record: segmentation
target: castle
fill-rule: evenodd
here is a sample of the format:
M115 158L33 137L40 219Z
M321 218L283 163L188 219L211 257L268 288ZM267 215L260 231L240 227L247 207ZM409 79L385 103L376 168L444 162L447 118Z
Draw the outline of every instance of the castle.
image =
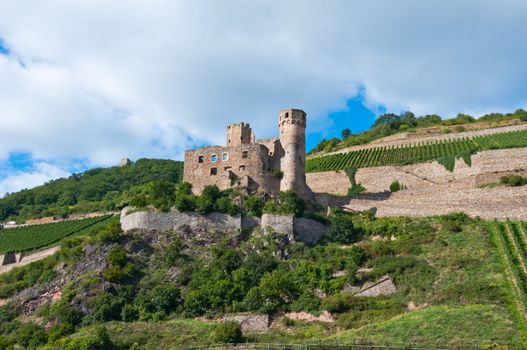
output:
M273 196L282 191L292 190L305 199L310 196L311 192L306 183L305 168L305 141L306 113L299 109L287 109L279 112L279 122L280 138L257 140L249 124L242 123L229 125L227 131L227 139L226 146L213 146L185 151L184 174L184 180L193 185L193 192L200 193L206 185L216 185L222 190L236 187L249 193L263 192Z

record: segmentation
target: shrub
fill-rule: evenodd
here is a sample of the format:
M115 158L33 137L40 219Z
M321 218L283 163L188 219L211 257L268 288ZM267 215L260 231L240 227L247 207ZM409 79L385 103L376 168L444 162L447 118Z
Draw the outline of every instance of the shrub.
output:
M301 198L293 191L287 191L279 193L277 200L267 202L263 209L264 212L272 214L289 215L299 216L298 217L302 216L306 208L306 202Z
M178 195L176 198L174 205L176 209L180 212L190 212L195 210L197 205L196 201L196 197L191 195L187 195L183 194L184 195Z
M98 232L96 236L96 240L103 243L112 242L118 241L121 237L122 229L120 224L118 220L114 220L116 221L112 221L108 227L102 229Z
M219 189L216 185L209 185L205 186L200 196L205 198L210 199L210 201L214 203L219 199L221 195L221 191Z
M347 213L341 210L335 210L333 214L329 217L331 224L326 238L328 241L335 242L345 244L353 243L357 241L363 234L362 230L355 226L352 214Z
M519 119L521 120L519 121L526 122L527 122L527 114L523 114L525 115L521 115Z
M113 343L110 338L107 329L103 326L98 326L95 331L95 335L76 339L72 340L66 347L66 350L110 350L119 349Z
M120 246L113 248L109 253L106 259L106 260L110 265L117 266L121 266L119 267L125 266L128 260L127 257L126 250Z
M76 326L80 324L82 320L83 314L70 304L64 303L59 303L52 306L49 313L49 318L56 320L58 324L64 323L68 324L72 326Z
M191 184L187 182L182 182L176 186L176 196L178 196L191 195L192 193L192 184Z
M125 302L125 300L108 292L104 292L106 293L101 294L92 300L91 303L92 314L90 316L90 320L102 322L121 319L121 310Z
M155 311L162 311L168 314L175 310L175 309L179 303L180 295L179 289L175 286L171 284L165 284L161 285L157 285L149 294L151 302Z
M52 344L56 341L64 337L73 333L74 331L74 326L68 323L61 323L55 325L49 330L48 337L48 344Z
M217 343L239 343L243 342L243 338L241 329L240 325L236 322L232 321L228 321L222 323L217 326L214 332L213 337L213 341Z
M149 191L151 201L155 208L165 212L168 212L173 204L175 199L175 188L174 184L168 181L163 179L164 180L157 180L151 183Z
M282 179L284 175L283 171L279 170L281 169L275 168L272 172L273 176L279 179Z
M527 182L527 178L519 175L507 175L509 176L504 176L500 178L500 182L505 185L513 187L522 186L526 184Z
M139 312L135 306L130 304L125 304L122 308L120 313L122 321L127 322L133 322L139 319Z
M365 191L366 190L364 186L360 184L354 184L356 185L351 185L353 186L349 188L347 194L349 196L354 196Z
M197 198L197 210L199 214L204 215L211 213L215 208L215 204L213 200L209 197L205 196L202 195Z
M402 189L402 186L400 182L396 180L392 182L390 186L390 191L392 192L396 192Z
M148 202L146 196L143 194L133 197L131 201L130 200L130 205L137 208L142 208L147 206L148 204Z
M455 127L455 130L458 132L462 132L466 131L466 128L464 126L460 125L459 125Z
M182 257L183 244L183 241L180 239L176 239L176 240L167 246L165 253L165 259L171 267L172 266Z
M228 214L232 216L237 214L239 210L239 209L236 204L234 204L230 197L223 197L217 200L217 208L220 213L224 213Z
M244 204L246 211L249 216L261 217L263 208L264 206L264 201L258 196L250 196L245 200Z
M21 326L16 334L16 343L26 348L35 348L46 343L48 339L47 335L43 327L40 326L33 323L26 323Z

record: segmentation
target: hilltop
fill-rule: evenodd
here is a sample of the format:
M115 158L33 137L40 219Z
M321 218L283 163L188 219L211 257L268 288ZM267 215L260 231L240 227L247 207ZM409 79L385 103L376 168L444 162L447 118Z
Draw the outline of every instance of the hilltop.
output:
M133 164L122 167L100 168L92 169L80 174L74 174L68 178L54 180L41 186L7 195L0 199L0 222L11 220L22 222L28 219L51 216L64 217L74 213L87 213L101 211L118 211L126 200L125 193L135 187L147 184L155 180L165 180L176 183L182 179L183 163L178 161L154 159L139 159Z

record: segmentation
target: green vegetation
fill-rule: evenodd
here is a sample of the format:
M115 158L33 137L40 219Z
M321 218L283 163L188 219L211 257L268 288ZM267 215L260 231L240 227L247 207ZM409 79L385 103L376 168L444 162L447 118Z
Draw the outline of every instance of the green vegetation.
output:
M138 186L162 179L175 183L182 179L183 163L169 160L140 159L131 166L93 169L80 174L75 174L66 179L54 180L42 186L8 195L0 199L0 222L12 219L22 221L32 218L51 216L65 217L72 213L85 213L97 211L109 211L118 210L128 202L129 196L126 192ZM130 195L134 195L133 190Z
M92 229L96 225L106 225L112 216L109 215L99 217L64 221L55 223L36 225L25 226L16 228L0 230L0 254L37 250L57 243L66 237L73 235L77 235Z
M370 129L357 134L352 134L348 127L341 132L342 139L335 138L327 140L323 140L309 153L330 152L342 148L363 144L388 136L399 133L417 130L421 128L434 127L438 128L443 126L443 133L449 133L453 131L461 132L467 129L462 125L472 124L476 122L485 122L490 127L498 126L500 122L516 119L522 122L527 121L527 112L522 109L518 109L513 113L502 114L498 113L493 113L482 116L477 119L471 116L464 114L458 114L455 118L443 120L437 115L429 115L417 117L411 112L406 112L401 115L390 113L382 115L378 118ZM454 128L450 127L457 126Z
M467 165L471 165L471 154L485 150L521 147L527 147L527 130L519 131L452 140L435 141L398 147L379 147L313 158L306 160L306 172L338 171L350 168L359 168L392 165L402 165L437 160L446 167L449 171L453 170L456 158L462 158Z
M505 223L496 222L488 225L488 230L491 234L494 243L497 249L497 256L507 277L506 290L506 295L511 312L516 319L524 347L527 346L527 281L527 270L526 266L527 260L527 224L523 223L513 223L509 221Z
M141 349L243 341L256 342L348 341L366 339L382 343L417 343L424 345L508 344L514 348L519 346L522 326L510 297L515 290L509 284L508 274L503 275L498 257L502 257L492 244L485 224L461 214L432 218L376 218L369 212L351 214L334 210L329 218L331 229L324 242L311 247L300 243L288 243L285 237L277 233L268 235L231 233L218 238L211 232L207 237L188 232L158 233L153 237L132 234L122 235L116 222L89 235L65 240L59 254L0 276L0 297L9 296L30 285L47 285L56 275L56 265L75 267L82 259L89 244L91 252L98 251L105 264L78 276L64 288L61 300L50 307L41 307L39 314L43 324L50 323L54 326L46 330L19 317L15 307L0 307L0 344L27 346L48 343L49 349L98 348ZM247 334L242 340L238 325L231 323L220 324L188 319L198 316L219 317L227 313L244 312L307 311L316 315L325 310L329 310L337 321L333 324L316 324L287 320L266 334ZM512 264L515 278L522 272L520 262L526 255L525 225L518 223L497 224L505 248L516 257ZM374 281L388 274L397 286L397 292L392 296L358 297L345 289ZM407 311L410 303L422 309ZM214 189L207 196L216 197ZM504 235L506 226L511 234Z
M400 181L394 180L390 185L390 192L397 192L402 189L404 189L404 185L399 182Z
M504 176L500 178L500 183L507 186L515 187L522 186L526 184L527 184L527 177L525 177L518 175L507 175L509 176Z

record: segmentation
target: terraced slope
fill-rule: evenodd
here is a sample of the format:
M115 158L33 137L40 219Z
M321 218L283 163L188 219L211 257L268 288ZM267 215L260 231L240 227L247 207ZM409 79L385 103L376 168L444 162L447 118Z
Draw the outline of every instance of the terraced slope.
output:
M110 215L79 220L71 220L48 224L34 225L27 226L10 229L6 229L0 230L0 254L27 251L40 249L54 244L66 237L76 234L80 234L85 230L93 228L95 225L104 224L113 216Z
M509 301L511 306L511 310L517 319L524 345L527 345L527 223L523 222L496 222L489 225L489 230L496 246L503 269L509 281L509 286L507 286Z
M443 140L429 141L406 145L377 147L313 158L306 160L306 172L340 171L349 168L360 168L393 165L402 165L432 161L446 156L463 157L467 163L470 163L470 154L485 150L527 147L527 129L515 131L451 140Z

